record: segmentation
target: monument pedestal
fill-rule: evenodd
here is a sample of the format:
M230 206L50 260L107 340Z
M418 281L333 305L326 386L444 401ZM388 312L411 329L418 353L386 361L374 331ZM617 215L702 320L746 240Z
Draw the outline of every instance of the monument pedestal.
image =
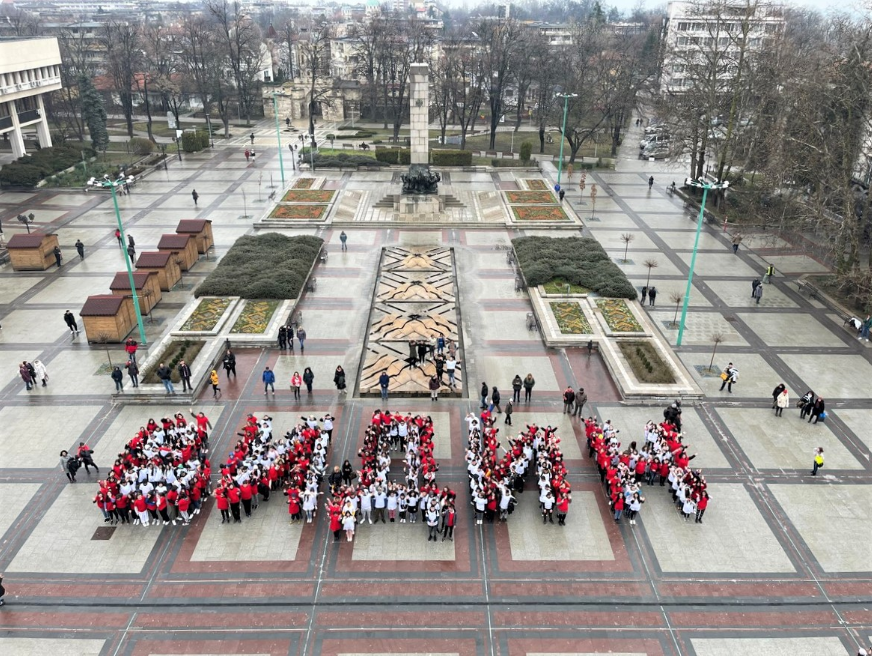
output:
M397 197L394 204L394 208L404 220L409 220L410 215L419 215L423 219L429 216L437 215L445 210L445 201L443 197L436 195L402 195Z

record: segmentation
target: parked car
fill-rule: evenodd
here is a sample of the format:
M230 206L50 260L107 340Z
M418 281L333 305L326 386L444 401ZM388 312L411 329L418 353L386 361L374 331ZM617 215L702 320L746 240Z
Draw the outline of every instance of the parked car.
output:
M668 143L669 139L669 135L666 133L659 133L647 137L640 141L640 150L643 150L647 147L652 144L664 143Z
M652 143L641 151L639 155L640 159L667 159L670 155L670 148L668 142L661 142L659 143Z

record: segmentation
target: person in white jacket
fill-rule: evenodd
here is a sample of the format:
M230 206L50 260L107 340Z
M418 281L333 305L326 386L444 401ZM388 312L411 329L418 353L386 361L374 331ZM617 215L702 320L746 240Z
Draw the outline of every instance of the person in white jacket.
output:
M48 376L46 368L44 364L39 360L34 360L32 363L34 367L36 374L36 379L40 381L43 387L47 386L48 380ZM35 385L36 381L35 379L34 383Z
M785 389L777 396L776 401L775 416L781 417L784 409L789 407L789 394L787 389Z

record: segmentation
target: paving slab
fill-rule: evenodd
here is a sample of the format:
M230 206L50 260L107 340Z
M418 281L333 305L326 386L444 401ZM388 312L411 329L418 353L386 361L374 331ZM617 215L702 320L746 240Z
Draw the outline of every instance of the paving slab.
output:
M742 638L690 638L696 656L844 656L848 654L839 637L764 637Z
M63 474L59 469L59 454L61 450L69 450L81 441L88 441L91 437L84 434L85 428L104 409L100 406L90 405L56 405L54 412L34 413L28 406L7 406L0 409L0 425L4 428L3 435L0 439L0 460L4 467L17 468L58 468L58 474L63 478ZM19 443L20 437L26 435L26 449ZM63 431L58 431L58 419L62 421ZM84 477L85 473L83 468L80 473Z
M751 267L725 247L725 253L714 253L708 252L698 255L695 264L695 275L703 277L747 278L749 282L755 277L761 277L763 272ZM677 255L689 266L692 253L682 252Z
M429 534L426 522L421 521L420 513L417 523L397 523L358 524L353 540L352 561L419 561L423 562L438 561L455 561L455 541L444 541L432 542L427 539ZM347 544L344 531L339 541L344 545Z
M0 275L0 304L10 304L22 294L43 280L43 275L34 276L17 274L12 272L11 266L5 265L0 271L4 275Z
M63 311L53 310L14 310L2 318L2 333L3 341L15 343L52 343L65 335L70 335L70 331L63 319Z
M687 314L685 321L685 328L682 340L682 346L707 346L712 345L712 336L720 333L724 340L720 348L740 346L747 346L748 342L725 316L718 312L710 312L694 311ZM678 326L672 322L676 319L676 311L674 305L671 310L650 311L651 318L665 338L673 345L677 344ZM679 323L681 310L677 312ZM661 300L659 293L657 299Z
M49 653L55 656L100 656L106 641L101 639L59 638L12 637L0 637L0 651L6 656L44 656Z
M702 524L695 524L693 518L685 522L672 501L668 491L658 486L645 491L646 502L640 513L641 523L652 547L660 569L665 573L724 574L793 573L795 569L745 487L740 484L708 483L711 499Z
M782 354L778 356L803 380L808 389L813 389L817 395L827 398L868 398L868 385L872 377L872 365L859 355Z
M740 373L738 382L733 385L733 393L729 394L727 390L719 391L722 381L717 373L703 375L699 369L707 369L711 361L711 353L680 353L679 357L690 372L695 381L705 392L706 396L724 400L731 400L735 397L771 398L771 392L782 377L759 354L735 353L721 345L714 357L713 367L720 373L731 361Z
M70 309L76 314L86 300L88 296L96 294L106 294L110 293L109 287L114 277L113 275L101 276L88 277L88 284L82 284L81 278L75 277L63 277L55 279L42 290L29 299L28 303L58 304ZM63 316L63 310L59 315ZM49 271L57 271L53 269Z
M761 339L769 346L777 347L796 346L813 346L819 348L830 348L847 347L846 343L836 334L831 325L822 323L814 317L805 313L769 313L761 312L757 313L749 312L736 315Z
M732 308L741 308L752 307L756 309L775 308L798 308L797 304L786 295L777 285L769 284L764 285L763 296L760 300L760 304L756 305L756 299L751 297L751 281L746 281L707 280L706 284L721 300L726 305ZM757 279L763 279L759 275Z
M4 537L7 532L16 522L19 516L31 503L33 498L41 488L41 484L35 483L0 483L0 496L3 500L4 511L0 516L0 543L5 542ZM0 642L0 648L2 648L2 642Z
M533 391L533 398L542 398L542 395L551 392L558 392L563 389L558 383L550 361L546 358L530 356L507 356L485 356L478 359L476 363L481 380L469 381L470 389L480 389L482 381L488 382L489 387L497 386L500 390L510 390L512 381L515 375L519 375L524 379L529 372L534 376L535 384ZM558 399L559 395L549 394L548 398Z

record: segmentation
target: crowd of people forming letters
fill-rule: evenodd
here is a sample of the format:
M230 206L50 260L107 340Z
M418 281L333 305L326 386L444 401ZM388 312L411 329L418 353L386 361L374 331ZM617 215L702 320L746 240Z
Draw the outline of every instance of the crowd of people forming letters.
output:
M362 524L423 524L428 528L428 541L453 540L457 520L457 494L449 487L436 484L439 465L434 454L434 426L430 416L375 410L364 433L357 471L348 460L329 471L328 458L335 417L305 416L281 438L274 435L271 417L248 414L226 459L219 466L220 476L213 486L208 432L212 427L204 412L190 412L191 422L182 413L148 422L134 434L102 480L94 500L106 523L148 526L188 524L199 514L205 499L214 496L222 524L241 523L281 490L287 504L291 523L312 523L323 506L336 543L344 532L349 542ZM556 428L531 425L501 441L492 413L486 408L478 417L471 412L466 418L468 437L465 458L469 480L470 504L477 524L508 521L533 471L538 490L542 522L565 526L572 496ZM679 514L701 524L710 498L702 471L691 469L687 444L683 443L680 400L665 408L663 422L648 421L641 439L624 447L612 422L589 417L583 421L589 457L595 461L616 523L625 517L633 526L645 500L644 487L668 487ZM74 457L62 451L61 464L71 482L75 482L74 463L95 467L91 448L82 443Z

